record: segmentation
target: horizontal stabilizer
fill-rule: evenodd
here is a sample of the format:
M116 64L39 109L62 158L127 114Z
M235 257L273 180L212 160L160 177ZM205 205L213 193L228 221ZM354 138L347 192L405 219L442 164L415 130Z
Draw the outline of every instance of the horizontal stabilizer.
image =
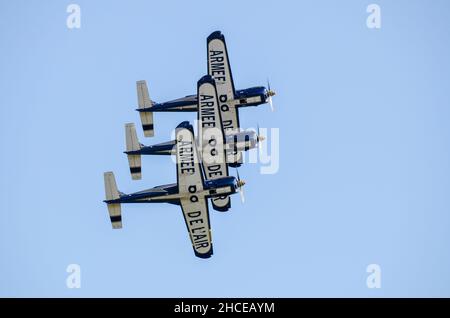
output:
M153 104L150 99L147 85L145 80L141 80L136 82L137 87L138 101L138 106L142 125L145 137L154 137L153 116L153 112L151 112L151 108ZM147 111L141 111L145 109Z
M131 175L133 180L140 180L142 176L141 169L141 156L139 152L141 146L138 140L136 130L134 123L128 123L125 125L126 141L126 151L128 159L130 170Z
M114 175L112 172L105 172L104 175L105 191L106 201L111 222L114 229L118 229L122 228L121 211L121 207L120 203L109 203L107 202L120 199L120 195L117 187Z

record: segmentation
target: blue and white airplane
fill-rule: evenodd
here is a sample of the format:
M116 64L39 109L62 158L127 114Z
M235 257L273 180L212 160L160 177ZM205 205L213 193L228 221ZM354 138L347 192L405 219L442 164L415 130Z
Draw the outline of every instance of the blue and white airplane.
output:
M197 82L197 91L198 111L197 122L198 126L197 135L197 145L200 150L200 157L203 162L204 173L206 180L212 180L226 176L229 176L228 172L229 158L238 152L245 151L256 147L265 138L255 132L251 131L232 132L226 135L222 123L217 91L216 82L211 75L206 75ZM126 139L126 153L128 158L131 175L133 180L141 179L142 175L141 155L176 155L176 141L165 142L151 146L145 146L138 141L135 126L132 122L125 125ZM231 205L229 196L216 197L212 200L213 208L219 211L228 211Z
M222 119L224 130L239 131L240 129L238 109L244 107L253 106L257 106L268 102L273 111L272 97L276 93L270 89L269 83L267 88L262 86L239 90L235 90L225 39L224 35L219 31L215 31L207 37L207 62L208 74L214 77L216 81ZM198 111L198 100L197 95L192 95L166 102L160 103L156 103L150 99L147 85L145 81L137 81L138 101L138 110L140 115L145 137L150 137L154 136L154 131L153 112L193 112Z
M176 151L177 183L159 186L146 190L130 194L125 194L118 191L113 172L108 172L104 174L106 198L105 202L107 205L113 229L122 229L121 203L168 203L181 206L184 218L196 257L209 258L213 253L210 219L209 218L208 199L220 196L233 194L241 191L245 182L239 178L227 176L211 180L204 180L201 160L200 162L192 127L188 122L182 122L176 129Z

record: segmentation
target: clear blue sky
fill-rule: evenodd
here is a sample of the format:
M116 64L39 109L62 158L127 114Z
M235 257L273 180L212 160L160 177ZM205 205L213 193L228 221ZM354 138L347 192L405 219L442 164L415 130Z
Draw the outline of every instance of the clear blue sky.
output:
M450 5L449 1L230 1L213 4L207 1L76 1L81 7L81 29L68 30L66 23L68 1L0 1L0 135L2 154L0 161L0 296L168 296L172 297L221 296L450 296L450 151L450 48L449 43ZM194 257L179 207L170 205L128 205L123 207L124 229L113 232L104 203L103 171L114 170L120 190L130 192L176 180L175 167L167 157L143 158L143 181L131 181L124 151L124 122L137 122L135 80L147 79L152 99L163 101L195 92L196 82L206 71L206 36L215 29L224 31L237 88L264 85L267 77L276 91L274 114L267 105L241 111L241 125L280 128L280 169L276 175L260 175L258 165L245 165L239 172L247 181L245 206L234 196L230 214L211 211L215 255L207 261ZM182 120L194 120L195 114L155 114L156 138L141 140L147 144L166 141L172 128ZM382 27L376 30L366 28L366 6L372 2L381 5ZM378 263L382 270L382 289L366 288L366 265ZM81 290L66 288L67 264L80 264L82 272Z

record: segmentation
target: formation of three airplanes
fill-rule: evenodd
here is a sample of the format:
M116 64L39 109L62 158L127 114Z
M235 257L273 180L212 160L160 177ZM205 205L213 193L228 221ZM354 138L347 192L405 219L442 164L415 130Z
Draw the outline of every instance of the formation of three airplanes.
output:
M197 82L197 94L162 103L156 103L150 100L146 81L137 81L138 108L145 137L154 137L153 112L197 112L198 128L196 140L192 125L186 121L179 124L175 131L175 140L151 146L145 146L139 143L134 124L130 123L125 125L126 135L126 151L133 180L141 179L141 155L176 155L177 183L159 186L146 190L130 194L125 194L118 191L113 172L104 173L106 201L113 229L122 229L121 203L169 203L181 206L184 218L196 257L209 258L213 253L208 204L210 198L214 210L227 211L231 208L230 195L240 191L242 201L244 181L229 175L228 167L239 167L242 162L242 152L256 147L264 138L254 131L241 131L239 123L238 108L269 103L273 111L272 96L276 94L268 87L256 87L240 90L235 90L224 36L218 30L207 37L208 73Z

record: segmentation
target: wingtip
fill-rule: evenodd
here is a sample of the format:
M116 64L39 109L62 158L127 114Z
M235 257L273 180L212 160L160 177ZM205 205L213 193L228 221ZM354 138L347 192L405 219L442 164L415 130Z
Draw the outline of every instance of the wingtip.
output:
M215 39L224 40L224 36L221 31L218 30L213 32L208 36L207 41L209 42Z
M183 129L181 128L192 130L190 129L194 129L193 128L189 121L184 121L180 123L176 128L179 129Z
M209 75L204 75L198 82L198 87L202 85L202 84L209 83L213 85L215 85L215 80L213 76Z
M210 258L213 254L213 247L211 243L211 247L209 251L205 253L200 253L198 252L194 249L195 256L199 258L206 259Z

